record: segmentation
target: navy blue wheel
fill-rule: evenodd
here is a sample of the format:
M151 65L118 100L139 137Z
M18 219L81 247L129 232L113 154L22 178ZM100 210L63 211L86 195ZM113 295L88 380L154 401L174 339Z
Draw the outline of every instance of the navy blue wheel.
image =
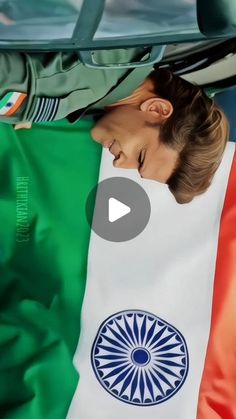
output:
M112 395L124 402L141 406L148 406L158 404L165 401L177 393L185 381L188 371L189 357L185 339L177 329L155 315L139 310L127 310L113 315L103 322L99 329L92 348L91 359L94 372L101 385Z

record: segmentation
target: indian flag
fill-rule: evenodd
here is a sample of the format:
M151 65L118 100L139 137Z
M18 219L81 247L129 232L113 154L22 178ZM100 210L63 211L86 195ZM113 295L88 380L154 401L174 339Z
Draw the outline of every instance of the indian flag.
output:
M14 115L26 99L27 98L27 94L18 92L8 92L0 101L0 115L5 116L10 116Z
M1 419L191 419L236 419L236 168L235 143L228 143L222 162L208 191L188 205L178 205L166 186L153 181L141 180L135 172L113 168L110 154L90 139L91 122L84 120L73 126L65 121L34 126L32 130L17 131L5 124L1 126L0 157L0 370L0 415ZM116 176L130 178L140 184L148 194L151 204L150 220L144 231L131 241L117 243L106 241L90 230L85 211L88 194L99 181Z

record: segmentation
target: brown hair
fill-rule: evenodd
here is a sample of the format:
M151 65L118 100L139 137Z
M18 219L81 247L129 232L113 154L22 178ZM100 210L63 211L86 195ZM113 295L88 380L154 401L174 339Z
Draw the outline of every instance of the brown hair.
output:
M172 103L174 109L172 114L160 128L160 138L162 142L179 152L179 157L177 165L174 171L167 182L169 188L178 203L186 203L191 201L195 196L203 193L208 188L217 169L221 161L229 136L229 124L227 119L223 112L217 106L204 92L201 88L188 82L167 70L161 69L156 69L148 76L154 82L154 90L157 95L168 100Z

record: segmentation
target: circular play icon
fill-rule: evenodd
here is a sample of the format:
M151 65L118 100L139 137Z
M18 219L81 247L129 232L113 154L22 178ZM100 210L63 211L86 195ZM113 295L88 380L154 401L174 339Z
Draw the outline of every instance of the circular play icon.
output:
M90 225L94 232L104 239L114 242L121 242L133 239L143 231L149 221L151 209L150 202L147 194L139 184L127 178L119 177L113 177L101 181L90 193L87 200L86 209L87 218Z

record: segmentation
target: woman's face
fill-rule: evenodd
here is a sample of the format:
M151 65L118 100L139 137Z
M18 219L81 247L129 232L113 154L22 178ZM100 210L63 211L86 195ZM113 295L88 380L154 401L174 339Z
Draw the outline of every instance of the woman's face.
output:
M99 120L91 132L93 139L109 150L114 155L113 166L117 168L128 169L137 169L143 178L150 179L165 183L172 173L176 165L178 157L178 153L174 150L160 142L159 135L158 120L162 120L156 113L156 104L153 112L148 103L148 111L146 106L141 106L141 108L137 108L127 105L121 105L112 107L108 109L104 117ZM157 126L150 126L145 123L157 123Z

